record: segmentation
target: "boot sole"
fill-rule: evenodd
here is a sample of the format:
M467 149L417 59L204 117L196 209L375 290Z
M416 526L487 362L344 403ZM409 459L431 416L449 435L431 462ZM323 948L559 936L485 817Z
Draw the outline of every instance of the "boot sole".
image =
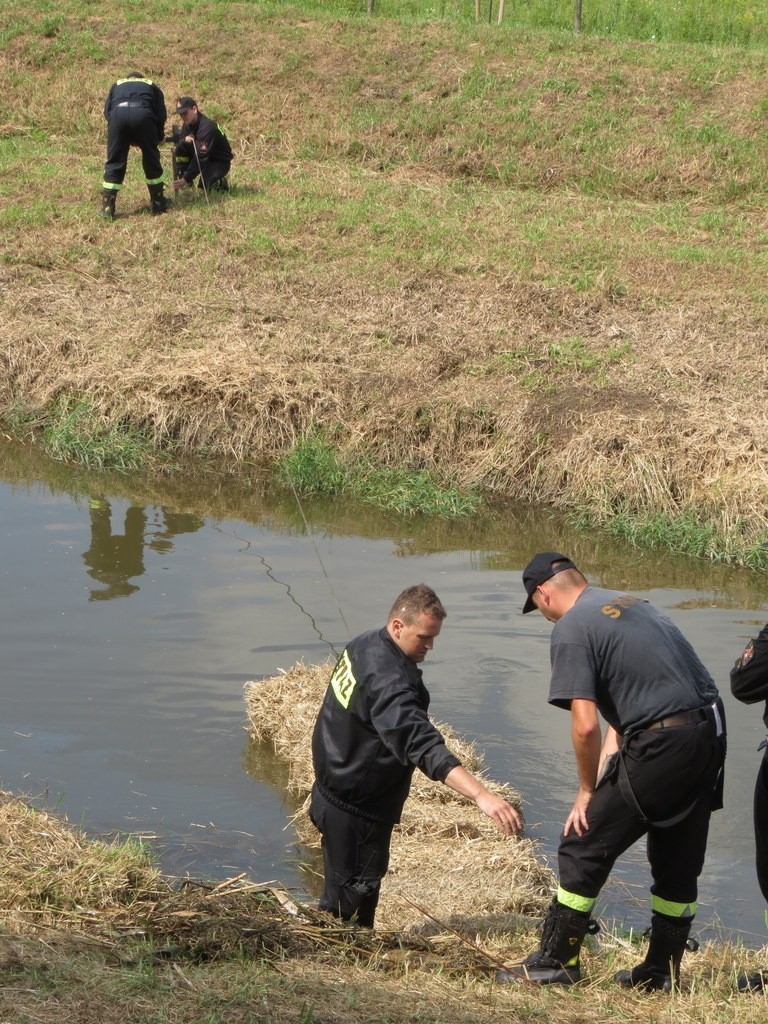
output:
M671 979L654 979L648 978L633 980L630 971L621 971L614 975L614 981L622 987L626 989L633 989L647 992L660 991L669 993L672 989L672 984Z
M501 970L497 971L495 978L497 984L508 984L561 985L568 986L577 984L582 980L580 970L567 970L563 969L550 971L538 970L531 970L522 967L509 970Z

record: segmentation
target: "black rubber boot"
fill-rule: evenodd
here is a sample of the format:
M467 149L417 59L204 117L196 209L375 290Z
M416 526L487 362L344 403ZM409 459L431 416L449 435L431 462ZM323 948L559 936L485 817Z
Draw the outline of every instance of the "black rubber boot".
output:
M739 992L762 992L768 990L768 971L762 970L741 974L737 979L737 988Z
M688 946L688 938L691 926L692 918L676 919L654 912L650 929L649 947L644 961L630 970L619 971L613 979L625 988L637 987L650 991L660 991L669 992L679 984L679 972L683 954ZM698 948L696 943L693 948Z
M169 208L169 204L167 199L164 194L164 187L163 183L148 185L151 202L151 211L152 215L157 215L165 213Z
M115 209L117 193L114 189L102 189L101 198L101 205L100 216L106 219L113 220L115 217Z
M543 924L540 948L528 956L520 966L496 972L496 983L528 982L541 985L557 984L570 985L580 981L579 952L588 931L594 932L598 930L597 922L591 922L588 913L574 910L554 900L550 906Z

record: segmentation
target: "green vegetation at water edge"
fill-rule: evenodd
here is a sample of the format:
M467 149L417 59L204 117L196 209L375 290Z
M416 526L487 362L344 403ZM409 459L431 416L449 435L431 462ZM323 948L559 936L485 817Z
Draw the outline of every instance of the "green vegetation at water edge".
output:
M71 397L59 400L49 412L41 437L42 446L47 455L56 460L79 463L90 469L106 469L122 472L129 472L144 468L159 460L161 454L146 434L134 426L106 420L86 401ZM22 426L21 421L17 420L17 426Z
M461 518L478 513L481 502L477 494L452 487L441 486L427 470L380 466L361 458L348 461L327 442L317 435L310 435L297 444L290 453L277 464L277 478L291 485L298 494L341 496L346 495L381 509L405 515L427 514L447 518Z
M639 547L664 550L707 560L741 565L756 570L768 570L768 548L755 543L750 523L746 521L731 524L724 530L723 524L703 514L686 511L676 515L661 512L654 514L619 511L600 524L606 532ZM594 521L592 514L568 517L575 527L588 529Z

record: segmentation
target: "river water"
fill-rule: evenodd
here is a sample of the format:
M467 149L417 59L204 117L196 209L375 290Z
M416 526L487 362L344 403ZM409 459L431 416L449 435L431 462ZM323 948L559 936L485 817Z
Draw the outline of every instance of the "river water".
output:
M563 550L576 560L593 582L643 595L665 609L684 631L721 687L727 707L730 737L725 810L714 816L696 927L700 936L737 935L748 945L764 945L763 906L754 876L750 800L763 732L760 707L746 709L728 694L728 668L768 616L768 583L762 575L632 548L595 533L578 532L545 513L502 508L470 524L404 520L345 503L303 502L264 489L259 479L194 470L146 479L89 473L53 463L32 449L0 441L0 641L3 653L0 770L1 786L60 812L93 834L131 833L149 838L169 873L224 878L245 870L254 879L305 887L305 855L287 822L294 805L284 790L285 767L266 749L248 741L242 691L245 681L268 677L298 661L325 662L352 635L382 623L392 599L404 586L424 580L436 588L450 614L424 669L436 716L477 741L486 754L492 777L511 782L523 793L528 826L550 858L576 789L567 714L547 706L549 625L537 614L522 617L521 569L535 550ZM647 872L643 849L637 846L622 859L598 906L603 915L634 926L647 924Z

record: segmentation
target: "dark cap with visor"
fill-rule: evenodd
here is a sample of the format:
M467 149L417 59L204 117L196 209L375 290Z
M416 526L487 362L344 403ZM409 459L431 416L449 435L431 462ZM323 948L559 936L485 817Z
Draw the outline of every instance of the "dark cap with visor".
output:
M175 113L178 114L185 112L193 107L197 107L197 103L192 97L186 96L182 96L177 101Z
M536 609L533 597L538 586L550 579L558 573L567 569L577 569L575 563L566 556L555 552L543 552L535 555L524 569L522 577L524 586L528 596L522 610L523 615Z

